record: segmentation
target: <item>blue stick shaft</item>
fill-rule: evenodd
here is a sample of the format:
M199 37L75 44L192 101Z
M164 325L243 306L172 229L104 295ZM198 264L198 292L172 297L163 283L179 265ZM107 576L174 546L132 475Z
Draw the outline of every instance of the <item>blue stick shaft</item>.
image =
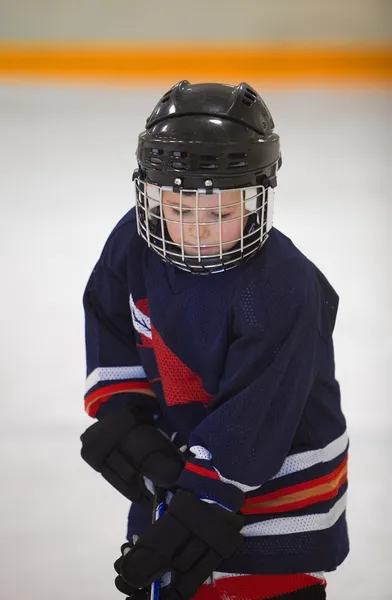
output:
M163 515L165 511L165 500L166 494L165 490L156 487L155 494L153 510L153 523L159 519ZM157 579L151 586L150 600L160 600L161 579Z

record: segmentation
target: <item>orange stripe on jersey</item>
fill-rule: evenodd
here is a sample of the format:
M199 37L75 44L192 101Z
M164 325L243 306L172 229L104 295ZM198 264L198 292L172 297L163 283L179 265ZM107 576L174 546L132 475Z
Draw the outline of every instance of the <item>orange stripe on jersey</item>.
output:
M149 396L155 397L155 394L151 388L150 384L147 382L140 382L133 381L106 386L99 389L86 396L85 401L85 409L89 416L95 417L96 413L101 405L103 403L115 394L129 392L145 394Z
M337 495L340 487L347 481L347 456L344 460L334 471L327 475L307 482L281 489L271 493L256 497L248 498L240 512L244 514L260 514L282 512L299 509L312 504L330 499Z
M185 470L191 471L199 475L219 480L219 476L215 471L211 471L207 469L193 464L189 462L187 462L185 466Z

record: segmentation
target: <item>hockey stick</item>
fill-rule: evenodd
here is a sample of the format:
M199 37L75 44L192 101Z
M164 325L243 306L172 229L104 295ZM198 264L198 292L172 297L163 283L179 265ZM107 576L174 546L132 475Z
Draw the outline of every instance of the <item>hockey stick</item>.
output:
M153 516L152 523L156 522L165 512L165 507L166 491L156 486L155 493L153 509ZM151 585L150 600L160 600L161 578L152 583Z

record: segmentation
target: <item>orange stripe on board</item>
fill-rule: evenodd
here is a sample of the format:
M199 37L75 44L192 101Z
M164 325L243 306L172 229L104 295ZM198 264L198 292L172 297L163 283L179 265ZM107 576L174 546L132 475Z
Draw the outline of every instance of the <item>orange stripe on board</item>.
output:
M87 396L85 399L85 410L89 416L94 417L102 403L108 400L114 394L127 392L140 393L150 396L155 397L155 394L152 390L149 383L145 382L124 382L126 383L114 384L100 388Z
M330 499L336 496L340 488L347 479L347 456L344 461L331 473L323 477L293 486L288 487L266 495L247 499L244 506L240 511L244 514L263 514L279 512L285 512L289 510L295 510L312 504Z
M87 42L83 44L0 44L0 78L42 78L52 80L76 80L85 82L101 80L108 82L140 82L154 84L160 81L171 84L186 77L193 82L210 80L227 81L233 83L243 81L285 82L291 85L302 85L308 82L318 83L367 84L392 84L392 44L380 45L313 45L277 44L273 45L225 44L196 44L182 43L172 44L146 42L138 44L118 44L98 45Z

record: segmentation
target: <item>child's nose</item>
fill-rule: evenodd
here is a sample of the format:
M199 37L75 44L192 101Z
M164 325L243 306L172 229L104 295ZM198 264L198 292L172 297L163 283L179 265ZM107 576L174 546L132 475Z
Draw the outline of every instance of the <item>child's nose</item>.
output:
M204 225L199 224L199 237L200 239L204 239L208 238L209 234L209 225L207 224L202 224ZM197 240L197 227L196 225L192 225L191 230L191 234L193 238Z

